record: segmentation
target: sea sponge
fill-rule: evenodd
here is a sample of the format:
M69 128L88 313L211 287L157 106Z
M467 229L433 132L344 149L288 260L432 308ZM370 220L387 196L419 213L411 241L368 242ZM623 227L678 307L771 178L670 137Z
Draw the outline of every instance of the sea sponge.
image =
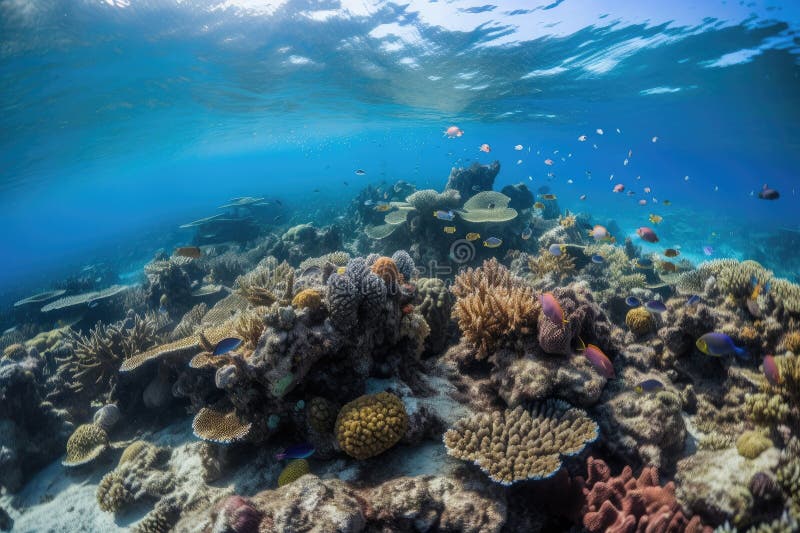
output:
M403 279L395 262L390 257L380 257L372 264L371 268L372 272L379 276L383 280L387 287L395 287L398 283L402 283Z
M582 410L558 400L548 400L530 411L520 406L510 410L481 413L461 419L444 434L444 442L449 455L475 464L494 481L503 485L510 485L518 481L549 478L561 468L562 462L561 456L571 456L579 453L599 436L598 425Z
M310 472L309 462L304 459L297 459L289 462L281 472L278 478L278 486L281 487L295 481L304 475L309 474Z
M402 250L398 250L390 257L396 264L398 271L405 281L410 281L416 274L416 269L414 261L407 251Z
M108 435L102 428L94 424L84 424L77 427L68 440L66 446L66 457L62 463L65 466L79 466L90 462L97 458L108 446Z
M640 336L645 334L653 330L655 323L650 313L643 307L637 307L628 311L625 320L627 326L635 335Z
M800 355L800 331L791 331L786 333L782 341L783 348L789 351L796 355Z
M511 275L507 269L492 258L476 269L468 269L457 276L452 291L457 297L452 314L457 320L464 337L476 350L476 357L483 360L499 348L506 347L516 348L519 340L535 331L539 308L539 304L532 287L525 284L522 280Z
M773 445L772 441L762 433L757 431L746 431L737 438L736 445L739 455L749 459L755 459L763 452L768 449Z
M364 395L344 405L338 415L335 425L335 435L340 448L349 455L357 459L366 459L380 454L392 447L403 437L408 428L409 421L404 404L397 396L388 392L383 392L375 394Z
M303 290L296 294L292 300L292 306L299 309L308 309L313 312L316 312L322 305L322 294L319 290L311 288Z
M308 403L306 413L307 421L310 427L319 433L328 434L333 432L336 421L338 409L334 403L322 397L317 396L312 398Z
M237 495L232 495L225 498L216 505L212 515L212 524L206 531L233 533L255 533L259 530L259 526L265 514L257 508L250 500Z
M240 421L235 411L225 413L204 407L198 412L193 421L192 425L193 431L195 436L204 440L226 444L243 439L247 436L252 426L252 423L244 423Z
M96 493L96 499L101 510L108 512L114 513L118 511L133 499L132 494L125 488L122 478L116 471L112 471L104 476L99 483Z
M356 285L347 277L337 274L332 274L328 280L326 299L326 303L328 308L330 321L337 329L347 332L355 326L358 320L358 307L360 300L360 294Z

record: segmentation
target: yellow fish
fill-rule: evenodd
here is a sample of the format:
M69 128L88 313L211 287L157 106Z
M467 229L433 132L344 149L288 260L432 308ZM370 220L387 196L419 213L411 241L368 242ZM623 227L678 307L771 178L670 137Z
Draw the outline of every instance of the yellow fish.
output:
M469 241L474 241L480 239L480 234L473 232L471 232L466 235L466 239Z
M557 198L558 197L554 194L545 194L541 195L541 198L545 200L556 200Z
M532 206L536 209L541 210L545 208L545 205L541 202L537 202Z
M383 203L376 205L374 208L375 211L381 212L385 212L390 210L391 209L391 205L387 203Z
M337 274L342 275L345 273L346 269L346 267L345 266L341 266L337 268Z
M456 231L456 227L452 226L445 226L443 229L445 233L450 234L454 234Z
M655 214L650 214L649 217L650 222L654 224L658 224L662 222L663 218L663 217L660 216Z

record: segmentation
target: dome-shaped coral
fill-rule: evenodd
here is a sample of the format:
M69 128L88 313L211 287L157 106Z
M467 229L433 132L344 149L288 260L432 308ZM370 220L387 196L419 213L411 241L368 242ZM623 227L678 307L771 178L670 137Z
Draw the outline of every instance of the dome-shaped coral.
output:
M626 324L634 335L641 336L653 330L654 326L654 321L650 313L643 307L638 307L630 310L627 312L625 320Z
M771 440L760 432L756 431L746 431L737 439L736 444L737 450L740 455L749 459L755 459L763 452L773 446Z
M396 284L403 281L396 264L390 257L380 257L372 264L371 268L372 272L378 275L383 280L387 287L391 287L396 286Z
M308 288L303 290L296 294L292 300L292 306L299 309L308 309L313 312L318 310L322 304L322 295L320 291L312 288Z
M278 486L281 487L295 481L304 475L310 473L310 467L308 462L304 459L297 459L289 462L287 465L281 472L278 478Z
M336 405L330 401L322 397L313 397L308 404L306 415L309 426L319 433L326 434L332 432L336 421L337 413Z
M403 403L396 395L386 392L362 396L344 405L340 411L335 424L335 432L337 441L342 450L356 459L364 459L375 456L387 450L396 444L403 436L408 428L408 417Z
M94 424L85 424L78 427L68 439L66 447L67 452L66 457L62 463L65 466L77 466L85 464L97 458L108 446L108 437L106 432L100 427Z
M96 493L96 499L101 510L113 513L118 511L127 503L132 499L132 495L125 487L119 475L116 471L112 471L104 476L99 483Z

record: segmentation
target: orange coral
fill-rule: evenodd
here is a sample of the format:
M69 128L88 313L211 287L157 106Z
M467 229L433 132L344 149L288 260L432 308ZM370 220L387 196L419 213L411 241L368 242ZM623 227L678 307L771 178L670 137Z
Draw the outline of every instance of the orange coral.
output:
M399 272L395 261L388 257L379 257L374 263L371 268L372 272L378 275L384 282L388 286L393 286L403 281L403 277Z
M785 350L787 350L797 355L800 355L800 331L791 331L784 336L782 344L783 344Z

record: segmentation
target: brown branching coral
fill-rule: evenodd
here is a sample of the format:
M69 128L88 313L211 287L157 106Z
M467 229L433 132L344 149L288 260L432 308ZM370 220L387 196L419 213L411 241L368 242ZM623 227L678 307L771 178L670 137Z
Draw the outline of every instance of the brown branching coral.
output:
M277 301L284 305L288 304L292 299L294 280L294 270L286 261L279 263L275 258L270 256L261 261L252 271L236 279L236 285L238 292L248 300L254 306L268 306Z
M577 455L598 436L598 426L585 412L561 401L551 400L530 411L520 406L510 410L482 413L459 420L456 425L445 433L444 442L450 456L474 463L494 481L504 485L510 485L518 481L549 478L561 468L562 462L561 456Z
M576 269L575 260L570 254L564 253L556 256L544 249L540 249L538 256L528 256L528 267L532 275L536 278L540 278L552 273L558 281L564 281L575 273Z
M112 391L116 383L118 369L123 360L156 344L159 338L157 333L163 321L153 313L142 316L131 314L124 320L116 323L105 325L99 323L85 336L71 329L66 331L66 340L71 344L72 354L58 361L60 365L58 372L65 376L65 381L73 392L79 392L88 389L94 394L98 392L107 395Z
M465 338L477 351L477 357L483 359L500 347L514 347L521 336L527 335L534 331L539 310L539 304L532 288L511 273L493 258L484 262L482 267L475 269L469 269L457 276L452 291L457 297L453 313Z

